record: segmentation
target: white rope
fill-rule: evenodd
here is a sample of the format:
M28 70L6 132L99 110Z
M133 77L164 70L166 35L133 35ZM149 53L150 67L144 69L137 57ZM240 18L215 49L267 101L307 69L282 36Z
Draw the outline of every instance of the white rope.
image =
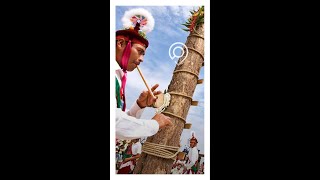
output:
M171 97L169 93L165 93L163 97L164 98L164 102L160 107L156 109L156 114L158 114L162 112L169 106Z

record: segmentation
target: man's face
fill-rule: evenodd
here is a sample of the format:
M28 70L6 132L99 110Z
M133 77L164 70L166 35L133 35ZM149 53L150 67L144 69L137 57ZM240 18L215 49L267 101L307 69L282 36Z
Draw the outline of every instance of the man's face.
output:
M195 147L197 143L196 144L196 140L190 140L190 146L191 148Z
M143 60L145 53L146 50L145 47L139 44L136 43L132 45L130 56L128 61L127 70L128 71L133 71ZM118 50L120 51L117 51L118 56L117 58L121 60L124 50L127 44L127 42L123 42L120 48L118 44Z
M127 70L129 71L133 71L137 66L138 65L142 62L143 62L143 60L145 53L145 49L146 51L145 47L139 44L133 44L132 49L131 47L131 52L130 57L128 63Z

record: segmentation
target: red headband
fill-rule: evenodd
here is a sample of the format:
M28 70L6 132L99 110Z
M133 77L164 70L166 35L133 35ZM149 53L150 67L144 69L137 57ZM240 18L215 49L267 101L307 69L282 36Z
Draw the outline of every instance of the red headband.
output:
M129 37L128 36L118 35L120 36L116 36L116 40L124 39L125 41L129 41ZM146 45L137 39L135 38L134 37L131 41L132 43L136 43L141 45L145 47L146 47Z

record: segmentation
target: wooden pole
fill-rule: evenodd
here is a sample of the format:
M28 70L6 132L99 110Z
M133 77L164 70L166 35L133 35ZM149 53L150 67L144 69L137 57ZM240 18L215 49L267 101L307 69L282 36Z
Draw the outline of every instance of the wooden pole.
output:
M200 70L203 65L204 60L200 54L204 55L204 39L200 38L197 36L191 36L192 34L197 32L200 36L204 37L204 24L200 24L196 29L196 32L193 32L189 35L185 44L186 46L197 50L199 53L193 51L189 51L188 57L185 58L184 62L176 66L175 71L182 70L186 70L195 73L194 74L186 72L181 71L174 73L172 79L168 88L168 92L176 92L187 95L192 97L196 87L198 83L198 78L195 74L198 74L199 74ZM173 162L173 159L166 159L147 154L143 152L140 157L134 170L134 174L170 174ZM159 130L154 136L148 137L146 141L149 142L171 146L179 146L180 140L181 135L184 128L185 122L179 118L176 117L169 114L168 116L172 119L173 126L167 127ZM169 107L164 112L169 112L184 118L186 119L192 101L190 98L172 94ZM184 57L183 55L179 60L179 63Z

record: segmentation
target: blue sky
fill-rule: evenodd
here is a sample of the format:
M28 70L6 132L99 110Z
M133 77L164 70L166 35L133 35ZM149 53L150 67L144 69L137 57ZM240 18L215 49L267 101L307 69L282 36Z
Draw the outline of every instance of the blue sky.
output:
M171 59L168 53L170 47L174 42L179 42L185 43L189 32L183 31L182 28L186 28L180 24L187 22L186 21L190 14L190 10L199 8L198 7L186 6L116 6L116 31L123 28L121 19L127 9L128 10L134 8L143 8L149 11L154 16L155 24L153 31L147 34L147 36L149 43L149 47L147 48L143 63L139 66L146 80L150 87L153 85L158 83L160 85L157 90L165 91L170 83L176 63L173 60L177 61L177 59ZM187 143L187 139L190 137L191 131L195 132L199 142L198 145L198 149L200 149L200 153L204 153L204 84L196 85L196 89L193 96L194 100L199 101L199 105L190 107L187 118L186 117L187 122L192 124L192 129L184 129L181 135L181 151ZM138 97L142 90L147 90L137 70L128 73L128 79L126 87L126 94L127 106L130 107ZM154 116L155 112L154 108L146 108L141 118L146 119L150 119ZM204 68L201 68L200 72L199 79L203 79L204 75ZM180 56L180 51L176 51L175 54Z

